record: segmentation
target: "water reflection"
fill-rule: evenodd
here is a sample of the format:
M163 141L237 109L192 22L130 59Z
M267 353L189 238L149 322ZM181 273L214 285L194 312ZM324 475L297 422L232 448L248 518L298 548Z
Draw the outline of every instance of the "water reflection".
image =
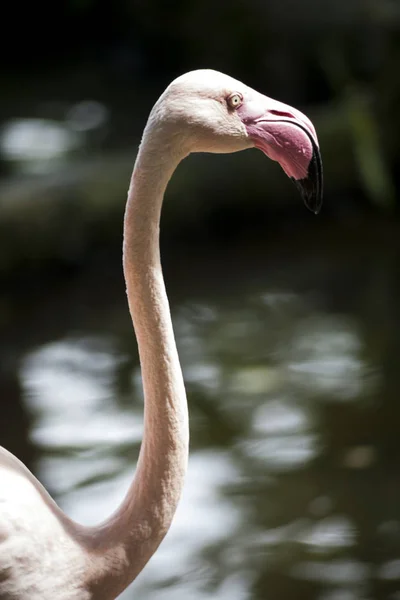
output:
M57 114L58 119L38 118L21 118L8 121L0 129L0 157L13 165L14 169L20 173L40 175L53 172L64 165L73 152L86 147L88 140L88 134L98 133L102 131L106 125L109 118L109 112L106 106L96 100L86 100L66 107L61 104L47 105L44 112Z
M117 356L111 340L99 337L95 338L66 339L62 341L51 343L34 351L25 358L21 371L21 376L26 388L26 397L29 401L29 406L35 418L35 426L31 434L34 442L41 446L54 449L58 447L84 449L93 446L139 442L142 434L141 419L136 419L131 411L115 410L115 400L114 387L117 368L124 360L123 356Z
M317 395L326 395L340 401L357 399L363 391L363 386L370 387L372 381L368 376L368 366L361 356L361 341L354 322L350 322L344 317L334 317L323 315L316 315L300 323L294 334L291 344L291 359L288 365L291 377L295 385L306 388L308 394L313 391ZM309 387L312 380L312 391Z
M66 155L80 146L82 142L77 132L72 131L62 123L45 119L19 119L7 123L0 132L0 151L4 158L18 165L19 171L38 174L50 172L65 159Z
M169 277L176 334L188 389L191 417L191 458L183 499L165 542L124 598L172 599L312 599L330 600L396 598L400 585L400 481L398 475L398 387L386 363L387 349L396 344L395 327L377 330L369 308L376 303L376 292L369 294L376 273L373 261L368 272L363 261L357 288L349 287L347 295L333 284L340 257L330 260L325 256L323 279L307 253L275 271L267 271L250 255L253 273L235 271L235 277L216 284L211 274L211 292L203 288L201 272L183 287ZM133 473L141 439L143 402L135 343L128 318L122 284L108 286L101 297L101 281L90 283L90 290L61 290L58 298L34 315L38 324L60 311L61 297L63 319L55 318L50 332L41 330L20 350L19 379L23 389L23 401L32 420L29 436L38 454L35 471L70 515L83 523L95 523L109 515L123 497ZM388 279L396 276L390 260L382 263ZM355 266L343 262L343 278ZM366 299L362 311L354 298Z

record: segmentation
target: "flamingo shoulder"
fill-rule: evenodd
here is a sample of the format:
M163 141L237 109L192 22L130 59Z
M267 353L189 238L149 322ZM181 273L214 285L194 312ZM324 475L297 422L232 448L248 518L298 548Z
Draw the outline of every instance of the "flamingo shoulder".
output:
M0 447L0 600L54 600L90 600L90 594L83 589L84 575L87 568L87 558L79 544L71 536L66 525L68 521L61 518L61 511L30 471L15 456Z

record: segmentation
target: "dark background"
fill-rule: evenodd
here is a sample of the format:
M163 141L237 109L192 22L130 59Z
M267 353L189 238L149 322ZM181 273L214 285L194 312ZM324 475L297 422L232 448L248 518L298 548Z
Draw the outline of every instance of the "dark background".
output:
M147 115L156 99L175 76L198 67L221 70L263 93L303 110L316 125L324 163L325 199L319 217L307 211L280 167L255 150L229 155L195 155L181 163L168 188L161 226L163 266L186 384L191 418L191 452L185 496L167 540L126 598L265 600L399 600L400 580L400 369L400 239L399 235L400 179L400 4L398 0L209 0L180 2L71 0L52 4L9 2L2 6L0 57L0 442L26 463L73 518L85 522L98 522L112 511L130 481L140 445L143 410L137 350L127 309L121 265L122 218L130 174Z
M2 74L0 121L4 125L33 118L36 135L27 144L32 152L49 120L70 133L71 125L67 115L82 102L93 99L107 115L96 124L84 123L85 133L54 164L39 160L35 172L3 150L0 154L1 191L2 203L13 206L0 212L1 253L11 255L1 263L8 274L22 262L32 263L56 257L80 262L95 242L111 236L113 217L116 236L125 186L145 120L154 101L171 79L188 70L206 67L224 71L260 91L303 110L314 120L321 143L325 174L325 204L321 219L378 218L394 222L398 215L400 100L398 69L400 54L400 9L397 0L332 0L232 1L228 4L209 1L164 3L152 1L106 2L76 0L55 5L8 3L1 39L0 63ZM167 211L178 213L164 227L164 236L173 231L177 238L190 230L190 237L205 224L208 234L219 240L224 233L234 237L238 228L260 226L275 212L275 218L306 220L295 191L274 167L257 157L224 157L214 164L204 157L189 166L184 175L184 192L195 199L196 219L178 218L188 212L177 204ZM75 223L74 241L65 236L63 250L51 243L57 223L41 224L39 237L16 221L23 212L21 196L30 206L49 202L53 216L57 211L62 222L70 213ZM92 186L90 210L77 199L84 187ZM81 251L76 246L76 229L81 230ZM96 187L104 188L104 198L96 198ZM90 122L93 106L82 109ZM12 221L14 230L10 241L9 226ZM213 204L202 201L212 194ZM228 211L223 196L230 198ZM66 198L71 191L75 202ZM204 182L203 170L210 174Z

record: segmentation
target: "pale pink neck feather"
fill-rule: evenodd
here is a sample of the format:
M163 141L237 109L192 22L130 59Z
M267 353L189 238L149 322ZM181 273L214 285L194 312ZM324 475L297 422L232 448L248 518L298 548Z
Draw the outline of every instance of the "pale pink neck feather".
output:
M81 533L94 565L91 586L94 598L113 599L136 577L156 550L169 528L180 498L187 466L189 436L186 394L172 327L169 305L164 284L159 253L159 223L164 191L173 172L183 156L176 154L166 139L154 139L148 126L137 158L130 185L124 223L124 269L129 307L138 342L145 399L143 439L135 476L123 503L113 516L101 526Z

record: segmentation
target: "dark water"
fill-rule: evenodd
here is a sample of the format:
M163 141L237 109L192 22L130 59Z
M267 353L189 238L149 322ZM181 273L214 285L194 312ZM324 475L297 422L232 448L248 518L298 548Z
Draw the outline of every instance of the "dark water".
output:
M322 600L400 599L400 310L399 236L396 232L353 226L341 231L312 226L309 231L289 229L261 243L246 241L221 253L208 248L207 255L185 252L178 257L166 259L165 269L177 339L187 384L191 419L191 455L184 495L170 532L153 560L122 598L169 600L317 599ZM136 346L128 316L119 264L114 267L100 265L89 274L76 274L46 290L40 285L2 299L0 310L2 330L1 381L3 417L0 428L2 442L25 461L72 517L84 523L96 523L111 512L124 494L134 470L142 432L142 396Z

